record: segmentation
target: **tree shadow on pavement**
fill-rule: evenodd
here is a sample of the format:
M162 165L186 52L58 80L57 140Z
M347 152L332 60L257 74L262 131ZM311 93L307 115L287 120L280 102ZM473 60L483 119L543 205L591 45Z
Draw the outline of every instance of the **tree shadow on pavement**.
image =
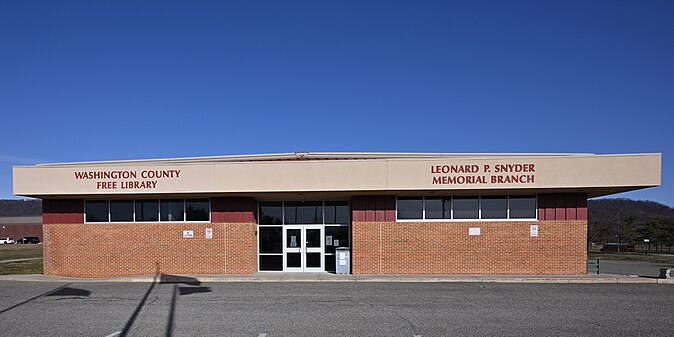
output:
M177 296L182 295L188 295L198 293L206 293L211 292L211 287L202 287L200 281L194 278L189 277L165 274L161 274L159 271L159 264L157 264L157 271L154 276L153 280L151 284L122 330L120 336L127 336L129 333L140 312L144 306L150 294L157 284L173 284L173 286L165 336L169 337L173 336L175 314L176 308ZM188 287L178 286L180 284L184 284L190 286Z

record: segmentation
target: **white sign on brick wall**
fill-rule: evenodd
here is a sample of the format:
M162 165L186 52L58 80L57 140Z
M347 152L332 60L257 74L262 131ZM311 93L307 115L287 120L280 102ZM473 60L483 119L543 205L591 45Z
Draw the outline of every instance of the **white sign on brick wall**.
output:
M538 225L531 225L530 228L530 236L533 237L538 237L538 232L539 230Z
M213 237L213 229L211 228L206 228L205 233L205 238L208 239L212 239Z
M183 238L193 238L194 236L193 230L184 230L183 233Z
M469 228L469 235L472 236L477 236L481 235L481 231L480 228Z

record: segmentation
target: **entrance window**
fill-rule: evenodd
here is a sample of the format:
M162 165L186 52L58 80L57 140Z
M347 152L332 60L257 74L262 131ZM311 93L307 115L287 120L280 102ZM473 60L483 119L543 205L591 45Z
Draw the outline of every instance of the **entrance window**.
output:
M259 227L259 270L264 271L283 271L283 248L282 246L283 230L281 226L268 227Z
M266 271L308 272L335 271L335 247L348 247L350 243L350 207L348 201L332 201L328 202L316 201L292 201L288 202L259 202L258 223L259 271Z
M349 211L350 211L348 202L325 202L324 210L325 218L325 224L349 224L350 220Z
M283 208L281 202L270 202L268 203L260 203L260 207L259 225L281 225L283 222Z
M284 224L323 224L323 207L322 202L285 202L284 213Z

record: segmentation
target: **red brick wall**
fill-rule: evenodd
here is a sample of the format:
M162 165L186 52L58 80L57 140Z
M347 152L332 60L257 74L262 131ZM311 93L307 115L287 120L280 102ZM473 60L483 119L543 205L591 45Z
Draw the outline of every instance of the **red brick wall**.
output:
M586 274L586 255L585 247L587 228L587 222L582 220L573 221L469 222L358 222L352 223L353 246L352 268L354 274ZM530 237L530 227L533 223L539 225L539 237ZM469 227L481 227L481 236L468 236Z
M57 275L75 277L104 277L161 273L166 274L245 274L257 272L256 259L257 249L254 223L226 223L194 224L158 223L156 224L45 224L43 228L44 234L44 273L48 275ZM194 238L186 239L182 237L182 230L194 230ZM213 238L209 240L205 239L205 228L213 228Z
M2 224L0 227L0 237L11 237L18 241L19 240L24 237L38 237L43 242L42 229L42 224Z

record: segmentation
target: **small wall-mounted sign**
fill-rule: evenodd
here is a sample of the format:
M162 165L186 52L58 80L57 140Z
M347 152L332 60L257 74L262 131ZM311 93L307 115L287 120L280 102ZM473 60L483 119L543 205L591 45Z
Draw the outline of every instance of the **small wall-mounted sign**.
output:
M183 233L183 238L192 238L194 237L194 233L193 230L184 230Z
M481 234L481 229L479 228L469 228L469 235L472 236L480 236Z
M530 236L533 237L538 237L538 233L539 231L538 225L531 225L530 228Z
M205 231L205 239L212 239L213 237L213 229L211 228L206 228Z

